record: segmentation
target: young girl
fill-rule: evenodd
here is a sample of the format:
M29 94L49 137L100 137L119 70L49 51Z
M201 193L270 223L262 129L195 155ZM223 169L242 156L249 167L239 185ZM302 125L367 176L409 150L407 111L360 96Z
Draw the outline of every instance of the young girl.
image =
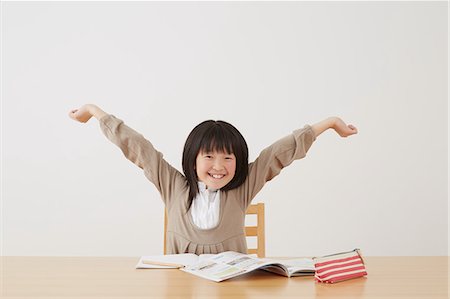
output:
M311 126L306 126L281 139L262 151L254 162L248 164L248 150L246 142L238 130L230 124L222 121L208 120L197 125L188 136L183 151L182 164L184 175L170 165L163 159L163 155L155 149L151 143L116 117L108 114L95 105L87 104L78 109L70 111L69 115L72 119L85 123L93 116L98 119L102 130L108 139L117 145L128 159L144 170L145 175L156 187L160 193L168 214L167 235L166 242L167 254L186 253L219 253L227 250L247 253L247 248L244 230L245 222L245 212L251 201L266 183L280 173L281 169L291 164L294 160L303 158L317 136L326 130L332 128L343 138L357 133L357 129L351 125L346 125L340 118L331 117Z

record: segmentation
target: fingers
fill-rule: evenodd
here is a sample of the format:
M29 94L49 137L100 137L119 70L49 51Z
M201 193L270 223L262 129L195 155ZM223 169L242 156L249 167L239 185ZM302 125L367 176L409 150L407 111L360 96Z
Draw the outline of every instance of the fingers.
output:
M344 130L339 131L339 135L342 137L347 137L358 133L357 128L355 126L351 125L347 125Z
M356 127L352 125L348 125L348 126L352 131L353 134L356 134L358 131Z
M75 116L76 111L77 113L77 109L76 109L69 111L69 114L68 114L70 118L75 119L76 119Z
M342 137L347 137L358 133L358 131L356 127L351 124L345 124L345 122L341 120L335 128L334 128L337 133Z

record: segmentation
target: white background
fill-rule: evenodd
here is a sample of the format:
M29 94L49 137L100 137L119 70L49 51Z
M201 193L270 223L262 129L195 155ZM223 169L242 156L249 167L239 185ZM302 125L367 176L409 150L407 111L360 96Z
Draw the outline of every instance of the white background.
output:
M133 256L161 254L163 246L163 206L155 187L147 181L140 169L124 158L120 150L103 136L95 119L83 125L68 118L68 111L87 103L95 103L146 136L171 164L180 169L182 148L187 135L196 124L206 119L223 119L235 125L247 140L252 161L263 148L297 128L336 115L359 127L359 135L343 139L330 130L319 137L305 159L293 163L263 189L254 201L266 202L266 252L268 256L302 256L326 254L360 247L366 255L448 255L448 56L448 4L444 2L215 2L183 3L61 2L3 2L2 7L2 255L28 255Z

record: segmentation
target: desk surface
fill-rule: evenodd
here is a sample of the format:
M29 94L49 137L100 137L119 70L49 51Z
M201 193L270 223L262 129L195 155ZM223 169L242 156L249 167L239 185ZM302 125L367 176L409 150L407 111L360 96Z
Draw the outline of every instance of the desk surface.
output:
M94 298L249 298L404 298L448 299L448 270L447 265L448 257L365 257L368 274L367 278L360 278L332 285L328 285L315 283L313 277L302 277L288 278L259 270L218 284L174 269L134 269L139 258L106 257L1 257L1 298L8 298Z

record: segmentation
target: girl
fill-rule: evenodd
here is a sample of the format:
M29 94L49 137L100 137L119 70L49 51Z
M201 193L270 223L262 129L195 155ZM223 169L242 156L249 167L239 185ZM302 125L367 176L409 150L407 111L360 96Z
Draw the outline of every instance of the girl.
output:
M168 214L167 235L166 242L167 254L188 253L202 254L207 253L219 253L225 251L233 251L248 253L244 231L245 212L251 201L266 183L280 173L281 169L291 164L294 160L303 158L315 139L326 130L332 128L343 138L357 133L357 129L351 125L346 125L339 117L331 117L311 126L306 126L281 139L262 151L257 159L249 165L247 144L238 130L227 122L208 120L197 125L188 136L183 151L182 164L184 175L170 165L163 159L163 155L155 149L151 143L116 117L108 114L95 105L87 104L78 109L70 111L69 115L72 119L85 123L93 116L99 120L101 129L108 139L117 145L128 159L144 170L145 175L156 187L160 193Z

